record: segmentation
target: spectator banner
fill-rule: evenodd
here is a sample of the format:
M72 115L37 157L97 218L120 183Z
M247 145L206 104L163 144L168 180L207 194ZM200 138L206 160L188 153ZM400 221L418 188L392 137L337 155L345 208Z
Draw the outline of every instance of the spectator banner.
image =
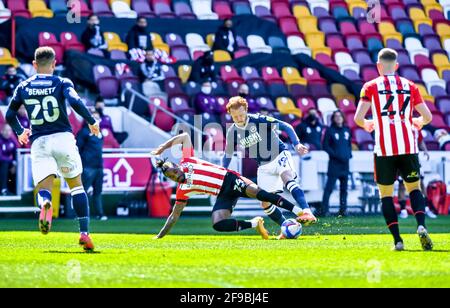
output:
M131 154L109 153L103 155L104 161L104 176L103 191L106 192L131 191L144 191L146 187L152 171L152 166L149 154L144 153L140 154ZM34 187L32 178L31 167L31 158L30 154L25 154L23 158L24 163L23 174L23 186L24 192L32 191ZM62 192L68 192L68 188L66 183L62 181Z

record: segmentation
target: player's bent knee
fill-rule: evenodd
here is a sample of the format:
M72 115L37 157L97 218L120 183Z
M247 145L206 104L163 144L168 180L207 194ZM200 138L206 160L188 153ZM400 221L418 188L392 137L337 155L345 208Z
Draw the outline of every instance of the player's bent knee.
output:
M394 185L384 185L378 184L378 185L380 192L381 198L390 197L392 197L394 193Z
M223 220L222 220L213 224L213 229L218 232L225 232L229 231L229 229L227 223Z
M409 193L413 192L413 191L417 190L421 191L420 179L419 181L418 179L418 181L410 183L406 182L404 183L406 187L406 189L408 192Z

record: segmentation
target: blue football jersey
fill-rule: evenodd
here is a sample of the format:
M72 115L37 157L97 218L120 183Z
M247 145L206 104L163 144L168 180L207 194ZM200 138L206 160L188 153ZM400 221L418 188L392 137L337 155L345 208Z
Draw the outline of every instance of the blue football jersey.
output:
M33 141L42 136L63 132L72 132L72 128L67 114L66 99L76 111L90 124L94 124L95 121L86 108L75 90L72 82L68 79L50 75L38 74L19 84L15 91L10 103L9 109L16 113L22 104L25 106L31 125L32 134L30 140ZM8 121L19 136L24 129L16 124L14 118L13 118L10 113Z
M238 145L241 148L245 149L245 157L256 159L259 165L267 163L273 160L283 151L288 149L287 145L283 143L279 136L277 129L287 132L293 144L295 145L299 144L299 140L294 130L290 124L278 120L272 117L258 114L248 114L247 124L243 127L240 127L234 124L228 129L227 138L226 155L230 157Z

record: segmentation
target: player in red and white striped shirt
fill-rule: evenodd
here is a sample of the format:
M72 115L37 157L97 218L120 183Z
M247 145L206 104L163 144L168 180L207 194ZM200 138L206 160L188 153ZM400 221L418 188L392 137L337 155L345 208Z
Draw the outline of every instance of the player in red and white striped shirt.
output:
M377 67L380 77L366 83L361 91L360 100L354 121L369 132L375 131L375 179L379 187L382 200L382 207L384 216L389 229L394 237L395 244L394 250L404 250L403 242L399 231L397 214L393 202L394 184L399 173L403 178L411 200L411 205L414 211L418 226L418 233L424 250L432 250L432 243L425 226L425 201L420 186L420 165L418 155L419 151L415 134L415 129L420 130L425 125L431 122L432 115L421 95L417 86L412 82L395 74L398 68L397 51L387 48L379 51ZM372 109L373 120L368 120L364 118L371 107ZM420 117L413 117L414 110L419 113Z
M179 164L158 160L158 166L163 172L165 176L178 183L175 206L165 225L156 238L162 238L167 234L179 218L190 197L194 195L202 195L206 194L217 197L212 214L213 227L216 231L223 232L239 231L251 228L255 228L265 240L269 238L267 230L264 227L264 221L262 217L257 217L248 221L232 219L231 214L239 198L244 197L256 199L273 204L268 214L271 219L277 222L282 215L277 206L293 212L296 206L278 195L267 192L258 188L256 184L236 172L194 157L194 153L189 135L185 133L172 138L150 154L155 155L159 155L166 150L177 144L182 144L183 157Z

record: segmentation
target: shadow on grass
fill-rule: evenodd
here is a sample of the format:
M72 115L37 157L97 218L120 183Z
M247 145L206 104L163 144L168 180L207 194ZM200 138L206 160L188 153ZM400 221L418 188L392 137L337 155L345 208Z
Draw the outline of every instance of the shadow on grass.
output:
M426 251L418 249L414 250L404 250L404 252L419 253L419 252L426 253L449 253L450 251L450 250L436 250Z
M46 251L43 253L56 254L101 254L101 251L85 252L80 251L78 252L62 251L55 251L51 250L53 251Z

